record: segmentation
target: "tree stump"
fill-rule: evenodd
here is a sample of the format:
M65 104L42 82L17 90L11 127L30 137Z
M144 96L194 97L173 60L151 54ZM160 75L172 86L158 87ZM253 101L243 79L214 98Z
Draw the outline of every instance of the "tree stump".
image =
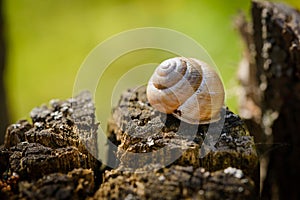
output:
M118 147L116 154L120 162L117 169L110 169L103 172L100 163L91 155L97 155L97 130L98 124L95 119L94 106L89 92L83 92L77 97L64 101L54 100L50 101L50 107L44 106L33 109L31 113L32 123L22 120L8 127L5 139L5 143L0 149L0 196L4 199L42 199L46 198L65 199L118 199L122 198L133 199L172 199L183 198L206 199L256 199L257 195L255 179L257 162L257 156L253 140L241 119L226 108L223 109L224 115L224 126L213 148L204 149L205 154L200 150L210 132L218 129L208 129L209 125L196 126L184 123L171 116L167 116L153 109L147 101L145 93L145 86L136 90L128 90L123 94L119 104L114 110L112 118L109 124L110 136ZM154 152L167 146L163 154L158 157L145 156L144 159L134 160L132 153ZM174 155L178 157L166 166L153 162L158 158L171 159ZM190 133L196 130L195 135Z
M117 147L116 156L117 168L103 170L103 165L94 158L102 148L97 146L97 135L98 123L95 118L95 110L90 93L84 92L77 97L64 101L52 100L49 106L42 106L34 109L31 113L32 123L26 120L21 120L7 128L4 146L0 146L0 199L46 199L50 198L61 199L224 199L257 199L259 194L258 167L258 156L256 148L269 147L270 152L262 160L262 167L266 166L263 172L262 199L299 199L300 195L298 191L300 142L299 132L300 128L300 50L299 43L300 39L299 12L282 4L259 1L252 1L252 23L240 17L238 26L246 45L245 57L241 65L240 78L244 90L240 113L242 119L227 108L223 108L223 123L216 122L206 125L193 125L182 122L171 115L165 115L152 108L147 100L144 87L130 89L122 94L119 104L114 108L108 126L108 136Z
M265 178L263 182L262 195L262 199L300 199L300 193L298 188L300 161L300 137L299 133L300 127L300 50L299 42L300 38L300 23L299 25L300 15L298 11L282 4L259 1L253 1L252 6L252 22L247 22L243 19L239 20L238 26L246 45L245 58L241 65L240 75L239 75L243 88L243 96L240 115L246 119L250 129L257 130L252 132L258 133L257 142L263 143L265 147L269 147L270 153L264 156L262 162L265 169L263 173Z
M114 110L108 127L110 138L114 138L115 143L118 147L117 156L120 162L119 167L115 170L104 173L104 181L94 198L107 199L113 198L118 199L194 199L218 199L222 198L233 199L256 199L258 185L253 182L257 179L257 167L258 161L253 138L249 133L242 120L227 108L223 108L224 116L224 124L214 124L218 128L209 129L209 125L194 125L182 122L171 115L166 115L154 109L149 103L146 97L146 87L140 87L124 92L117 106ZM216 142L211 149L203 149L209 151L203 154L201 146L209 135L214 133L219 127L221 132Z
M95 119L95 110L90 93L86 92L82 92L79 96L64 101L52 100L49 108L45 105L40 107L34 108L31 113L32 124L26 120L21 120L14 124L10 125L7 129L4 145L0 149L0 193L1 199L16 199L20 198L29 199L83 199L94 194L95 186L99 186L101 179L101 163L92 156L97 154L97 132L98 124Z
M120 169L109 171L105 173L104 182L94 196L95 199L171 199L205 199L209 200L214 199L257 199L252 195L255 193L254 188L254 183L249 177L245 176L241 170L234 168L228 168L210 173L203 168L196 168L189 166L172 165L171 167L158 170L149 171L149 169L144 169L138 170L134 173ZM148 171L146 174L144 170Z

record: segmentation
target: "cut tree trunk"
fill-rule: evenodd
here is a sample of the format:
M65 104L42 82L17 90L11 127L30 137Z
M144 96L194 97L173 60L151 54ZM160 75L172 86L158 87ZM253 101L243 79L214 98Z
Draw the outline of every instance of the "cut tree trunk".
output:
M109 124L109 135L118 147L116 154L119 164L116 169L108 169L104 172L100 162L94 158L102 147L97 146L97 132L98 124L95 118L95 109L89 92L83 92L77 97L65 101L51 100L50 107L44 106L33 109L31 113L32 124L25 120L21 120L8 127L4 144L0 149L0 196L4 199L50 199L159 199L204 199L211 200L224 198L229 199L256 199L258 185L256 181L258 161L253 138L249 133L243 122L238 116L227 109L223 109L224 116L220 121L224 123L215 122L211 130L208 125L193 125L184 123L169 115L167 116L151 107L146 98L145 87L134 90L128 90L123 94L119 104L113 111L113 116ZM205 143L206 139L217 130L221 131L214 144Z
M245 57L241 65L239 77L244 90L244 94L240 105L240 116L247 119L247 124L250 130L254 129L259 131L252 132L261 134L255 136L259 146L264 146L268 152L262 158L263 177L262 178L262 199L289 199L293 200L300 199L300 192L298 188L298 183L300 179L300 133L300 44L300 16L299 12L285 5L261 1L254 1L252 4L252 23L248 23L239 18L238 25L241 33L246 45Z
M171 115L167 115L157 111L150 105L146 97L146 87L130 89L123 94L119 103L113 112L108 128L110 136L118 147L117 156L120 162L118 168L104 173L104 181L94 197L98 199L108 199L112 198L119 199L213 199L256 199L258 194L257 171L258 160L253 139L250 135L243 122L238 116L227 109L223 109L223 119L212 124L204 125L193 125L182 122ZM220 132L214 144L207 148L202 148L205 144L206 139L219 131Z
M97 135L98 123L95 118L95 110L90 93L84 92L77 97L64 101L51 101L50 107L44 106L34 109L31 113L32 123L22 120L8 127L4 144L0 149L0 196L4 198L45 199L49 198L62 199L70 198L81 199L203 199L207 200L218 199L258 199L259 183L258 157L256 149L264 150L261 161L262 177L261 199L300 199L298 187L300 163L300 46L300 15L298 11L281 4L258 1L253 1L252 6L252 22L247 22L242 17L238 21L239 29L246 45L245 57L241 65L240 78L244 93L239 115L244 118L245 122L227 108L222 109L224 123L216 122L206 125L193 125L182 122L171 115L160 113L151 106L146 98L145 87L130 89L123 93L118 105L114 108L108 126L108 136L117 147L116 156L117 167L113 170L107 167L105 172L101 163L94 158L102 148L97 146ZM219 137L211 137L220 130Z
M34 108L31 113L32 124L25 120L21 120L16 123L9 126L6 133L5 142L0 148L0 199L84 199L89 196L92 196L101 182L101 163L94 157L97 157L97 134L98 124L95 118L95 110L90 93L86 92L82 92L79 96L64 101L54 100L50 101L50 107L44 106Z

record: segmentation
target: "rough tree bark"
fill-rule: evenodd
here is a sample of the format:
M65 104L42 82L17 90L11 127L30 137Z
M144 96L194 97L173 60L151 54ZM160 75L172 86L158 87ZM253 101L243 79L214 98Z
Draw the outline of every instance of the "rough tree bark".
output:
M90 154L96 155L98 151L96 143L97 139L96 135L98 124L95 119L94 107L89 93L85 92L75 98L64 101L52 100L49 107L43 106L33 109L31 113L32 124L26 120L21 120L8 127L4 144L0 149L0 198L14 199L18 198L29 199L45 199L49 198L62 199L172 199L184 198L205 199L209 200L222 198L231 199L256 199L258 186L255 180L256 175L257 157L253 140L241 119L227 109L223 109L225 123L221 128L222 132L212 149L204 149L207 153L202 158L200 149L206 138L218 129L208 129L208 125L197 126L184 123L171 116L167 116L153 109L147 101L144 87L136 90L129 90L123 94L119 104L114 110L112 119L109 124L110 137L118 147L116 154L119 161L118 169L101 170L101 163ZM167 148L158 156L147 156L147 152L156 152L165 147ZM171 160L167 166L156 163L157 159ZM138 161L131 154L138 153L142 155ZM172 161L174 154L176 159Z
M8 124L8 113L7 109L6 96L4 84L4 76L5 58L6 56L4 34L3 15L2 0L0 0L0 143L1 145L4 141L5 130Z
M165 115L152 108L147 100L144 87L129 90L123 93L118 105L113 110L108 126L108 136L118 148L116 153L118 168L104 171L100 169L101 164L90 154L97 155L96 135L98 124L95 118L94 108L90 93L83 93L78 97L64 101L51 101L50 107L43 106L33 110L31 116L33 123L22 120L8 127L4 144L0 149L0 197L32 199L50 198L63 199L69 198L82 199L223 199L257 199L259 186L257 168L258 158L254 141L261 144L272 144L269 149L262 162L265 169L262 174L264 178L261 195L262 199L300 199L298 188L300 161L300 137L299 133L300 127L300 15L298 11L280 4L258 1L252 3L252 22L248 23L243 18L237 22L246 46L245 57L241 65L240 79L244 89L240 115L244 118L252 136L239 116L224 108L224 122L221 127L221 133L213 145L209 146L204 141L220 127L216 121L215 129L208 129L209 125L196 126L182 122L170 115ZM142 155L137 159L136 154Z
M146 97L146 87L142 87L129 90L123 94L117 107L113 110L113 114L108 127L110 136L118 147L117 156L120 162L119 168L105 173L103 182L99 190L95 193L95 198L104 199L114 198L119 199L213 199L256 199L258 185L255 182L257 174L257 165L258 161L253 138L249 134L242 120L236 115L227 109L223 109L225 123L214 123L214 128L208 129L209 125L193 125L182 122L171 115L161 113L151 107ZM220 134L216 139L216 144L203 156L201 148L206 138L217 131L220 127Z
M83 92L78 97L69 99L65 101L52 100L49 108L45 105L32 110L31 114L32 124L26 120L21 120L16 123L9 126L6 133L5 142L0 148L0 199L84 199L89 196L93 195L95 190L99 185L101 181L101 163L95 159L92 155L97 156L97 132L98 124L95 119L94 106L91 96L88 92Z
M238 25L242 36L246 44L245 58L241 65L240 75L239 76L244 89L244 93L242 102L240 115L246 119L250 129L256 129L260 136L256 136L257 142L265 144L272 144L269 149L271 151L263 157L262 162L264 164L264 178L262 190L262 199L300 199L300 193L298 187L298 183L300 179L300 137L299 133L300 129L300 34L300 16L299 12L285 5L274 3L259 1L254 1L252 5L252 23L248 23L244 20L240 20Z

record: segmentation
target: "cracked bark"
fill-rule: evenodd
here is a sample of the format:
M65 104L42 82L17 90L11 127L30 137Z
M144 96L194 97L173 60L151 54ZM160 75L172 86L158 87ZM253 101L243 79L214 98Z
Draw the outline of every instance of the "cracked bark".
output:
M265 176L262 186L262 199L299 199L300 195L297 184L300 178L300 174L298 171L300 164L299 158L300 154L300 137L299 135L300 125L300 49L299 42L300 36L299 32L300 28L300 15L298 11L283 4L273 3L262 1L253 1L252 6L252 23L240 19L238 25L239 28L246 45L245 57L240 67L240 72L239 76L244 90L244 94L240 105L240 116L247 119L250 130L257 128L259 134L255 137L266 152L262 158L263 167Z
M32 123L26 120L21 120L14 124L10 125L7 129L4 145L0 146L0 196L4 199L47 199L51 198L56 199L84 199L94 194L96 188L101 182L101 163L93 156L97 156L97 133L98 123L95 119L95 110L90 93L86 92L82 92L79 96L64 101L56 100L50 100L50 106L45 105L32 109L31 116Z

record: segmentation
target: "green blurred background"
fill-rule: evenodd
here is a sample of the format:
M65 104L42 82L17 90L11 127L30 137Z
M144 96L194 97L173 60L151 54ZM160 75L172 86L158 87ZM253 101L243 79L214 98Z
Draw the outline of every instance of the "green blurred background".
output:
M243 45L237 32L233 27L233 20L239 11L250 12L250 0L161 0L144 1L132 0L17 0L5 0L3 7L5 22L8 57L5 74L5 78L11 123L21 118L28 118L32 108L55 98L64 99L72 96L73 85L77 72L88 53L98 44L113 35L129 29L150 26L169 28L179 31L193 38L205 48L218 66L224 82L227 93L226 98L226 103L232 110L237 111L237 89L236 73L242 54ZM103 111L103 119L109 117L110 108L105 107ZM300 5L296 0L287 0L286 2L296 7ZM107 82L106 90L111 90L115 81ZM122 74L111 72L116 75L115 82ZM157 52L152 52L151 56L157 56Z

